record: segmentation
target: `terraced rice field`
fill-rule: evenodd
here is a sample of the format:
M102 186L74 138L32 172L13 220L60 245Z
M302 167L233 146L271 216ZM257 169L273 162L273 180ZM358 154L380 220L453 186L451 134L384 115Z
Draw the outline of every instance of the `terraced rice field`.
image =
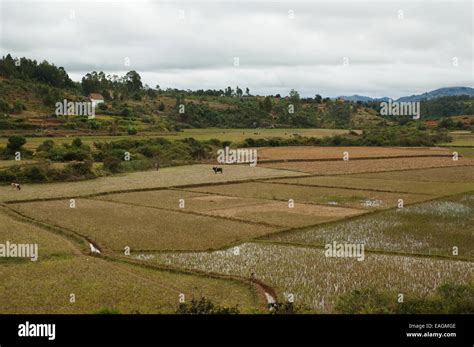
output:
M404 193L442 195L458 194L464 192L474 190L474 182L446 182L442 184L434 184L431 182L424 182L405 180L398 180L390 179L388 174L385 179L377 178L358 177L346 176L321 176L285 179L277 179L266 182L283 183L295 185L328 187L372 190L377 191L400 192ZM473 168L462 167L464 168L473 170ZM405 176L411 176L407 172Z
M331 161L295 162L261 163L258 166L276 169L291 170L318 175L342 175L358 173L365 173L415 169L439 167L445 167L474 166L474 159L468 158L461 158L457 162L448 157L424 158L394 158L388 159L366 160Z
M322 147L300 146L292 147L270 147L258 148L258 158L260 161L271 160L296 160L319 159L343 159L344 152L348 153L350 158L378 158L382 157L387 158L391 157L418 156L451 156L452 152L445 148L416 148L384 147Z
M69 200L61 200L33 202L11 205L18 211L37 220L71 230L87 237L105 249L122 252L127 245L130 249L149 250L202 250L216 248L276 231L278 229L260 225L204 216L110 202L87 199L77 199L75 208L70 208Z
M317 206L309 204L296 204L290 209L287 202L272 202L264 204L227 208L209 211L206 213L210 215L239 219L245 221L251 221L261 223L270 223L282 227L299 227L312 225L361 214L365 212L358 209L343 208L328 206Z
M360 217L346 221L286 233L276 234L268 238L273 241L322 246L333 241L349 243L363 243L366 249L392 252L415 253L429 255L436 255L453 256L453 247L457 247L459 257L474 259L474 195L468 194L455 198L432 201L414 205L399 209L387 211Z
M65 198L112 192L119 192L136 189L149 189L194 184L200 184L222 182L222 183L243 180L259 178L280 177L290 177L302 174L289 171L268 169L257 167L251 167L247 165L230 165L225 167L224 174L215 174L212 169L212 165L189 165L185 166L173 167L160 169L159 171L153 171L137 172L85 181L44 184L24 184L21 191L14 191L8 186L0 186L0 202L36 199Z
M2 243L8 241L12 243L37 243L39 256L37 262L26 258L1 258L0 263L0 314L79 313L95 313L105 308L114 309L122 313L139 313L174 312L178 305L179 294L184 293L186 299L199 298L204 295L223 305L238 305L243 312L248 312L260 306L261 301L253 287L245 283L229 279L223 279L157 270L108 261L94 257L82 255L78 246L65 237L10 217L1 210L0 215L0 238ZM70 294L75 294L75 303L70 302Z
M446 167L399 171L372 173L368 173L351 175L350 177L360 178L392 180L404 180L421 182L439 182L464 183L474 183L474 167L470 166L458 166L456 167ZM441 185L437 183L433 186L438 186Z
M4 208L0 208L0 243L8 242L19 244L37 244L40 251L38 255L39 260L54 258L67 258L80 253L72 242L58 235L46 231L32 224L15 219L6 214ZM32 262L27 258L0 258L0 267L8 262Z
M176 210L181 211L186 211L201 212L219 209L232 208L243 206L252 206L258 204L267 203L269 202L261 199L252 199L208 194L177 190L158 190L156 191L134 192L127 193L111 194L97 197L96 199L123 203L142 206ZM185 205L180 205L181 202Z
M373 254L366 254L364 261L359 261L355 258L336 258L326 257L321 249L257 243L245 243L239 247L239 253L233 248L221 251L186 253L157 253L147 255L148 262L164 264L215 273L236 274L249 277L251 273L255 273L256 277L275 287L283 301L288 294L294 294L295 304L304 305L317 312L326 313L333 312L333 305L338 296L353 290L371 287L392 293L395 301L399 292L407 296L425 297L433 294L437 286L447 281L454 283L462 283L473 280L474 263L469 262L442 260L426 258ZM141 258L139 253L136 257Z
M182 212L187 212L191 211L199 214L256 223L278 227L295 227L315 224L341 218L341 217L360 214L365 212L358 209L353 209L328 206L318 206L296 203L293 208L289 208L288 203L278 201L262 199L243 198L231 196L208 194L177 190L161 190L155 191L126 193L105 195L97 198L99 200L113 201L128 204L174 210Z
M104 307L116 308L123 313L173 312L178 304L178 295L183 292L187 298L206 296L218 303L240 306L242 312L252 312L265 306L262 291L242 278L249 279L251 274L276 290L280 300L285 300L288 294L294 294L296 302L316 312L331 313L338 297L353 290L371 287L392 294L395 301L399 292L407 296L428 297L444 282L461 283L474 282L474 160L465 158L453 162L444 149L365 148L348 148L351 158L405 156L409 158L263 163L255 168L244 165L225 165L223 174L213 174L212 165L183 166L102 178L91 181L35 185L27 183L20 192L7 187L0 187L0 238L14 242L38 243L40 250L38 263L23 259L0 259L0 309L0 313L93 313ZM290 147L259 149L259 159L276 160L338 159L344 148ZM363 244L366 251L363 262L353 258L331 258L324 255L323 246L334 241L338 243ZM191 272L184 273L164 271L163 266L190 271L236 276L241 278L216 278ZM131 258L122 257L125 247L130 247L135 262L162 267L153 269L127 263ZM88 256L88 242L94 242L106 258ZM69 303L70 292L76 294L76 304ZM70 208L70 198L75 198L76 208ZM432 155L432 157L410 158L415 155ZM398 210L399 199L403 199L404 207ZM10 208L25 216L20 218ZM39 227L38 221L48 226Z
M416 194L381 192L355 189L341 189L322 187L309 187L285 184L254 182L244 183L222 185L217 185L194 188L189 188L190 191L202 193L220 194L234 196L249 198L258 198L289 201L291 198L295 202L336 206L366 209L382 209L392 207L397 205L398 199L403 199L405 203L410 203L422 201L430 198L426 195Z

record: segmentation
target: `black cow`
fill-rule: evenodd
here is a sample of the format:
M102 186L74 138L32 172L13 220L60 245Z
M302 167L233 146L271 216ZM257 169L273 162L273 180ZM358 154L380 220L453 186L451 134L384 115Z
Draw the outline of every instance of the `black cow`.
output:
M223 168L219 167L213 167L214 172L216 175L219 171L222 175L223 173Z

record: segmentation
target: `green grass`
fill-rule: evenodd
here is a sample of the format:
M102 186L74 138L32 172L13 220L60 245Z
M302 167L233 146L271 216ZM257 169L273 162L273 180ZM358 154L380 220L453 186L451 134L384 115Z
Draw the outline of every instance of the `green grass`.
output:
M464 131L458 131L456 132L450 132L450 136L453 138L452 142L442 144L442 145L447 146L473 146L474 148L474 133L472 133Z

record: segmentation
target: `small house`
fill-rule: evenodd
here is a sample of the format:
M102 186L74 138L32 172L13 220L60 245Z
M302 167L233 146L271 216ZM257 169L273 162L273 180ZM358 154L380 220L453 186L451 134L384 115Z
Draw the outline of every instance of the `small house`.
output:
M93 93L89 94L89 99L92 104L93 107L95 108L98 104L103 103L104 103L104 98L101 94L97 93Z

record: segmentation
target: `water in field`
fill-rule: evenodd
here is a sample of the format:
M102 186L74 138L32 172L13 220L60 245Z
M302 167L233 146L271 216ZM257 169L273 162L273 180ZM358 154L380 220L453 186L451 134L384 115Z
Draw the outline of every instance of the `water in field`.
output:
M432 295L440 284L447 282L462 283L473 281L474 263L418 257L378 254L366 254L363 262L353 258L336 258L326 257L322 249L263 243L246 243L238 246L238 253L235 247L224 250L211 252L171 253L155 253L152 261L177 267L227 275L235 275L248 278L253 273L255 277L276 289L280 301L285 301L291 294L298 306L322 313L334 312L334 305L339 296L355 290L371 287L381 291L392 293L394 298L400 292L406 295L420 297Z
M374 288L396 298L398 292L411 297L428 297L434 295L437 287L444 283L474 283L474 262L457 260L452 251L453 244L458 246L460 257L473 259L473 221L474 195L465 195L460 197L423 203L396 210L382 212L345 221L274 236L264 242L245 243L238 246L213 252L159 253L134 256L139 259L175 267L250 278L252 273L260 280L275 288L280 300L285 300L291 295L299 306L315 312L334 312L334 305L340 296L355 290ZM363 243L366 250L379 249L383 252L366 252L363 259L347 257L327 257L323 245L334 242ZM433 257L433 253L445 254L451 259ZM426 253L423 257L396 253ZM278 244L279 240L286 244Z
M273 235L268 237L273 241L277 241L316 245L323 245L334 241L354 243L364 243L367 249L435 255L434 254L453 256L453 247L459 248L459 255L463 257L474 257L474 195L470 194L456 198L426 202L398 209L376 213L341 222L331 223L303 230L293 231Z

